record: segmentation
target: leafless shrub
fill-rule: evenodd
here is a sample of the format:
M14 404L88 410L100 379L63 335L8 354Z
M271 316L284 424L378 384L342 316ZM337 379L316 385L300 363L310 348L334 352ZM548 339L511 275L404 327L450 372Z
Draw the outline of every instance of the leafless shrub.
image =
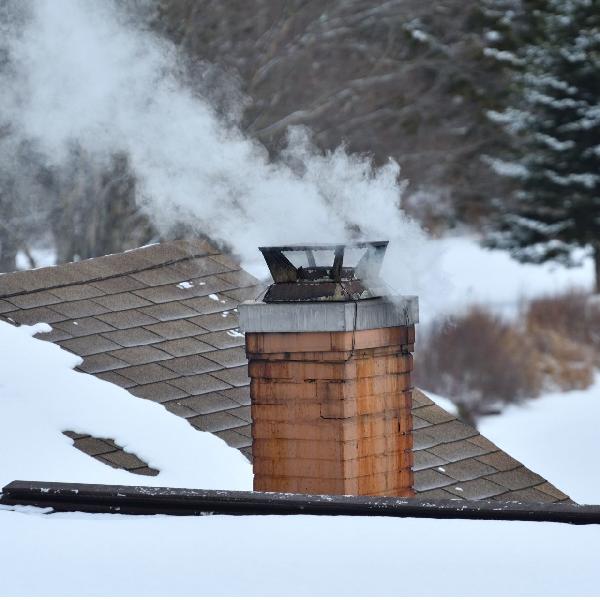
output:
M474 423L479 416L500 410L503 405L534 397L544 390L562 390L585 389L593 383L595 369L600 367L600 303L597 298L578 290L571 290L564 293L536 299L524 304L521 321L508 323L481 307L472 307L465 315L436 321L419 336L415 366L415 382L418 386L447 397L455 403L464 419Z
M520 329L479 307L473 307L463 316L435 321L418 343L415 371L415 382L418 386L449 398L458 406L463 418L473 423L479 415L497 411L502 405L538 395L541 388L541 380L536 349L528 337Z

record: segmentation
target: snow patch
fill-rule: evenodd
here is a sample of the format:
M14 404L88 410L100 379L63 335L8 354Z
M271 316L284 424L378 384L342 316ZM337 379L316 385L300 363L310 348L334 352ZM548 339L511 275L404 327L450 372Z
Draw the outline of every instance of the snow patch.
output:
M227 333L229 336L237 338L242 337L244 337L244 333L243 333L236 329L231 329L233 330L228 330Z
M3 354L0 363L0 487L14 480L30 480L139 485L144 484L185 487L252 490L252 474L250 465L243 455L212 434L197 431L187 421L170 413L159 404L133 396L124 389L95 377L72 370L83 360L54 344L31 338L33 334L51 331L51 326L42 323L29 327L16 327L0 321L0 338L2 347L11 349ZM66 429L103 438L111 438L126 451L135 454L161 473L151 478L108 467L74 448L71 440L61 433Z
M600 450L600 439L598 435L598 425L600 421L600 377L588 390L547 394L520 406L508 406L500 416L485 417L479 424L479 431L502 449L580 503L600 504L600 474L597 463Z

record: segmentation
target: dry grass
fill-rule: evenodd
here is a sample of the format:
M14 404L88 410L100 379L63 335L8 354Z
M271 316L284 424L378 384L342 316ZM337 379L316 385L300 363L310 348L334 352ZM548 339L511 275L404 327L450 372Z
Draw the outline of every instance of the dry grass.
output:
M564 391L589 387L593 381L595 367L600 366L600 309L588 294L575 290L558 295L548 296L534 300L528 305L524 318L526 329L540 356L540 368L545 378L546 387L554 387Z
M545 389L566 391L578 389L585 389L593 383L595 366L593 349L588 346L574 342L564 337L559 333L550 329L534 329L529 331L531 340L535 345L537 352L538 369L543 379Z
M530 302L525 315L526 327L531 331L542 329L554 331L572 342L593 348L600 358L600 303L598 298L577 290L572 290L561 294L542 297Z

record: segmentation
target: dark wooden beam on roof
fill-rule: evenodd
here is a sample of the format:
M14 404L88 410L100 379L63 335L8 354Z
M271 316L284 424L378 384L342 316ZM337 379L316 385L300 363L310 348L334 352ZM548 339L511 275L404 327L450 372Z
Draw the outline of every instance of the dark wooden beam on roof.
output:
M30 481L14 481L3 488L0 504L13 506L24 505L48 508L58 512L78 511L99 513L187 515L202 515L208 513L239 515L293 515L297 514L363 516L382 516L424 518L531 521L555 522L577 524L600 524L600 506L594 505L526 503L514 502L447 500L425 500L402 498L355 496L327 496L255 492L208 490L138 486L120 486Z

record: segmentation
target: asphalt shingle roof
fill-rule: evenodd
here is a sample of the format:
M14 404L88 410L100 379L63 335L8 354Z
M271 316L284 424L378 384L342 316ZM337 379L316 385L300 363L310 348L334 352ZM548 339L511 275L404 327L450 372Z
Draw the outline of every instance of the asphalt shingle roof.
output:
M0 275L0 317L16 324L50 323L53 331L37 335L85 358L78 369L130 390L131 394L159 403L200 430L214 433L251 460L250 396L243 337L237 329L237 303L257 296L264 287L228 256L204 241L173 241L117 254L53 267ZM498 499L547 502L568 501L568 497L543 478L529 470L470 427L440 407L417 389L413 393L415 491L420 498ZM147 475L157 474L136 456L125 452L110 440L92 438L83 432L65 432L79 449L112 466Z

